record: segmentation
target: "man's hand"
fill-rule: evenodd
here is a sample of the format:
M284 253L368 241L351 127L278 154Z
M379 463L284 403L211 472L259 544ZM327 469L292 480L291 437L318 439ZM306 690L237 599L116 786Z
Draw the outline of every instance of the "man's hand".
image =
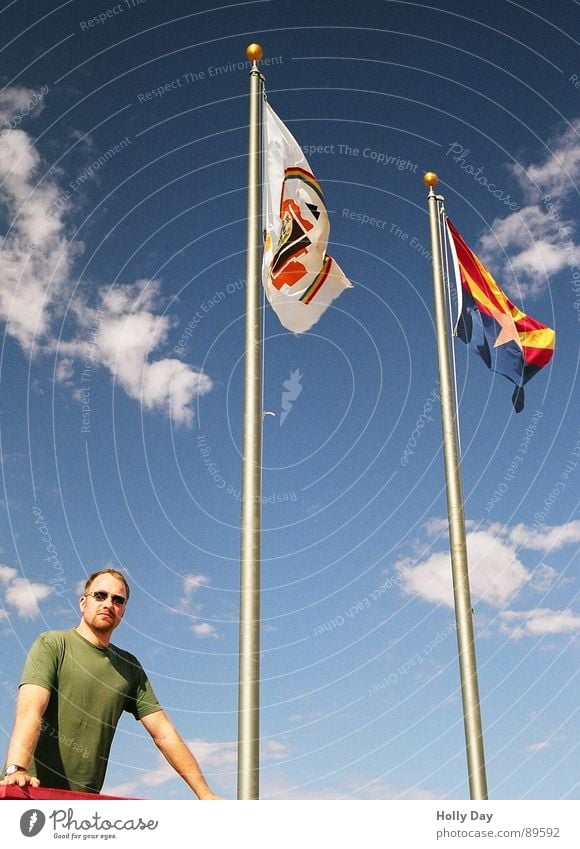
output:
M5 786L18 786L23 787L29 785L33 787L39 787L40 783L39 779L30 775L24 771L19 771L6 777L0 781L0 785Z
M209 800L223 800L223 797L221 797L215 794L211 791L207 792L209 793L203 794L202 794L198 797L200 801Z

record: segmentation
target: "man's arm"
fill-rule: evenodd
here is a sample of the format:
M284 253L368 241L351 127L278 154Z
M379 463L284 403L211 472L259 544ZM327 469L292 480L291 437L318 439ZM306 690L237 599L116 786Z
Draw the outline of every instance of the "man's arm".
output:
M42 719L50 698L50 691L40 685L32 684L23 684L20 688L17 702L15 722L7 754L6 765L17 764L27 769L35 751L41 729ZM29 775L27 771L19 771L10 776L6 776L0 783L4 785L15 785L24 786L28 784L37 787L40 783L38 779Z
M159 749L173 769L184 779L200 800L211 800L220 799L210 789L205 780L197 761L163 710L159 710L142 718L141 721Z

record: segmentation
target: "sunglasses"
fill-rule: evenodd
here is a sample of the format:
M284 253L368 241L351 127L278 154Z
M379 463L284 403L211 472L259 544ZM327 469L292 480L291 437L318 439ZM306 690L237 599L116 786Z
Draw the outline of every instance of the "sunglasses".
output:
M92 592L86 593L87 596L91 596L98 602L105 602L110 596L112 603L119 606L123 606L126 602L126 598L120 595L114 594L110 594L105 591L96 591Z

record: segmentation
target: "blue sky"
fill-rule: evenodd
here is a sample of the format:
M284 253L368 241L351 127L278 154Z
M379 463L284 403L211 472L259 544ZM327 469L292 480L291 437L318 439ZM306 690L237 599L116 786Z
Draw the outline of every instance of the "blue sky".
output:
M468 797L448 551L424 170L436 170L449 216L519 307L558 332L554 360L526 387L526 408L513 414L510 383L490 372L459 343L456 349L469 555L490 798L578 799L578 492L580 449L578 406L580 91L579 9L577 3L433 2L290 3L274 0L211 7L198 0L41 3L14 1L1 8L0 189L3 241L0 256L2 506L0 716L5 745L11 730L15 693L26 651L38 632L77 624L79 586L89 572L112 563L129 574L134 592L116 641L140 657L161 700L221 795L235 797L241 420L247 173L247 43L259 40L269 63L263 67L270 103L305 148L331 215L331 252L353 284L307 335L292 336L265 310L265 405L264 432L262 610L262 798L440 799ZM125 717L119 727L105 784L108 792L161 799L190 799L189 790L162 762L140 725ZM287 381L300 381L301 391L284 417L283 395Z

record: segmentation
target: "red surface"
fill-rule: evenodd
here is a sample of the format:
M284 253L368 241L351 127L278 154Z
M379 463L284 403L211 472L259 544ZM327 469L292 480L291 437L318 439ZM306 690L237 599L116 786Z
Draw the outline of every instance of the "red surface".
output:
M103 795L91 793L86 793L43 787L36 788L31 786L21 787L14 785L4 786L0 785L0 800L28 800L32 799L41 800L121 800L126 797L119 797Z

